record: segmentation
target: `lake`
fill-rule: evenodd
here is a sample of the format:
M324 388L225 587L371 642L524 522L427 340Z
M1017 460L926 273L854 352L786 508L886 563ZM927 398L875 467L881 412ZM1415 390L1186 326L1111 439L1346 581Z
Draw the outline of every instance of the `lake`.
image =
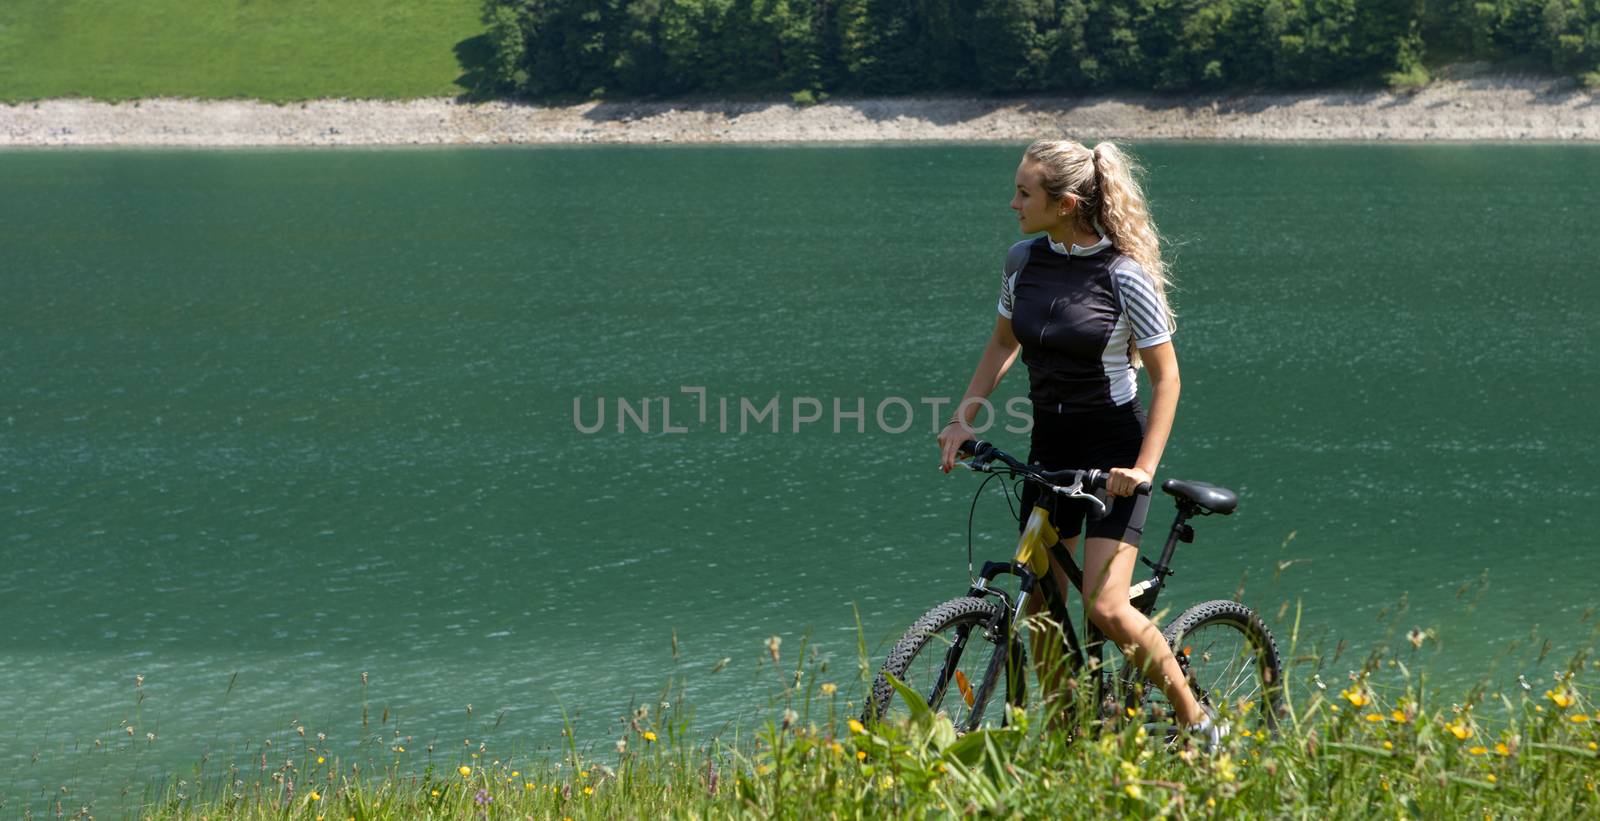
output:
M557 748L565 709L584 743L609 746L619 717L675 679L705 733L769 718L768 637L781 636L787 664L807 640L853 698L858 628L875 658L924 609L966 589L967 514L978 479L937 471L932 399L960 395L991 327L1005 249L1019 238L1008 203L1020 145L924 145L283 151L0 151L0 709L0 792L36 803L63 784L77 797L102 797L213 761L252 760L264 739L325 732L334 751L377 737L450 762L485 742L496 756ZM1339 681L1376 645L1399 646L1444 689L1543 676L1595 640L1598 404L1600 147L1547 145L1136 144L1176 281L1183 397L1161 475L1216 482L1241 492L1239 513L1197 521L1197 543L1180 547L1167 604L1242 595L1286 642L1298 604L1302 654L1321 647L1324 679ZM977 560L1008 556L1014 525L994 484L976 507ZM1020 364L995 394L998 403L1026 393ZM1025 454L1027 437L996 426L990 439ZM1150 529L1165 532L1171 506L1158 500ZM1434 630L1419 651L1401 638L1408 629Z

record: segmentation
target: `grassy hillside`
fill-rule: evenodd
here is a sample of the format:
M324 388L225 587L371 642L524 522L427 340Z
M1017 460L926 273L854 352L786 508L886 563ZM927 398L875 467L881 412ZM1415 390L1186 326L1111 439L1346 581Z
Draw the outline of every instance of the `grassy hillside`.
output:
M465 72L458 51L471 51L471 39L481 33L480 0L210 0L5 0L0 3L0 102L59 97L90 97L113 100L158 96L245 98L285 101L326 97L393 98L457 95L465 90L458 82Z

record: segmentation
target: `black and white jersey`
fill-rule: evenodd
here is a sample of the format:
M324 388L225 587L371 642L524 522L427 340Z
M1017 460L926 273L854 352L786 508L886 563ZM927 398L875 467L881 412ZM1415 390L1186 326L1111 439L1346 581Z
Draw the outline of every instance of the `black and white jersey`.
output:
M1170 318L1152 277L1134 260L1118 252L1106 238L1087 248L1073 245L1069 248L1044 236L1016 243L1008 254L997 311L1010 320L1031 379L1029 397L1035 406L1058 412L1084 411L1119 406L1136 399L1137 380L1131 357L1134 348L1148 348L1171 340Z

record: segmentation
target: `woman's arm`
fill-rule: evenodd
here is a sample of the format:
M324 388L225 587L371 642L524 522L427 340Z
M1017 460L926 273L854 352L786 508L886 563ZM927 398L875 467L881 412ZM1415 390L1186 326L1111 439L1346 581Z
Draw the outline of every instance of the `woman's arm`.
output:
M1015 361L1020 345L1014 335L1009 317L999 315L961 402L957 405L959 417L957 422L947 425L941 431L938 438L942 453L941 469L946 473L952 469L960 445L968 439L975 438L970 428L971 419L978 411L978 404L965 405L968 399L987 399ZM963 404L968 410L961 411Z
M1143 443L1135 465L1129 468L1113 468L1107 484L1108 492L1120 496L1130 496L1139 483L1151 481L1157 469L1172 427L1180 391L1179 369L1173 345L1170 341L1139 350L1140 356L1151 378L1153 392Z

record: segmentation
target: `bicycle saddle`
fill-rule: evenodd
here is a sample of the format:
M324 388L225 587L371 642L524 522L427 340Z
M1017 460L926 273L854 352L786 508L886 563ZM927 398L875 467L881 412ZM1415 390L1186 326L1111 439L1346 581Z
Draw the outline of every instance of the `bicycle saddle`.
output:
M1236 493L1228 489L1202 482L1170 479L1162 482L1162 489L1167 493L1181 499L1187 500L1210 512L1226 515L1231 513L1237 508L1238 498Z

